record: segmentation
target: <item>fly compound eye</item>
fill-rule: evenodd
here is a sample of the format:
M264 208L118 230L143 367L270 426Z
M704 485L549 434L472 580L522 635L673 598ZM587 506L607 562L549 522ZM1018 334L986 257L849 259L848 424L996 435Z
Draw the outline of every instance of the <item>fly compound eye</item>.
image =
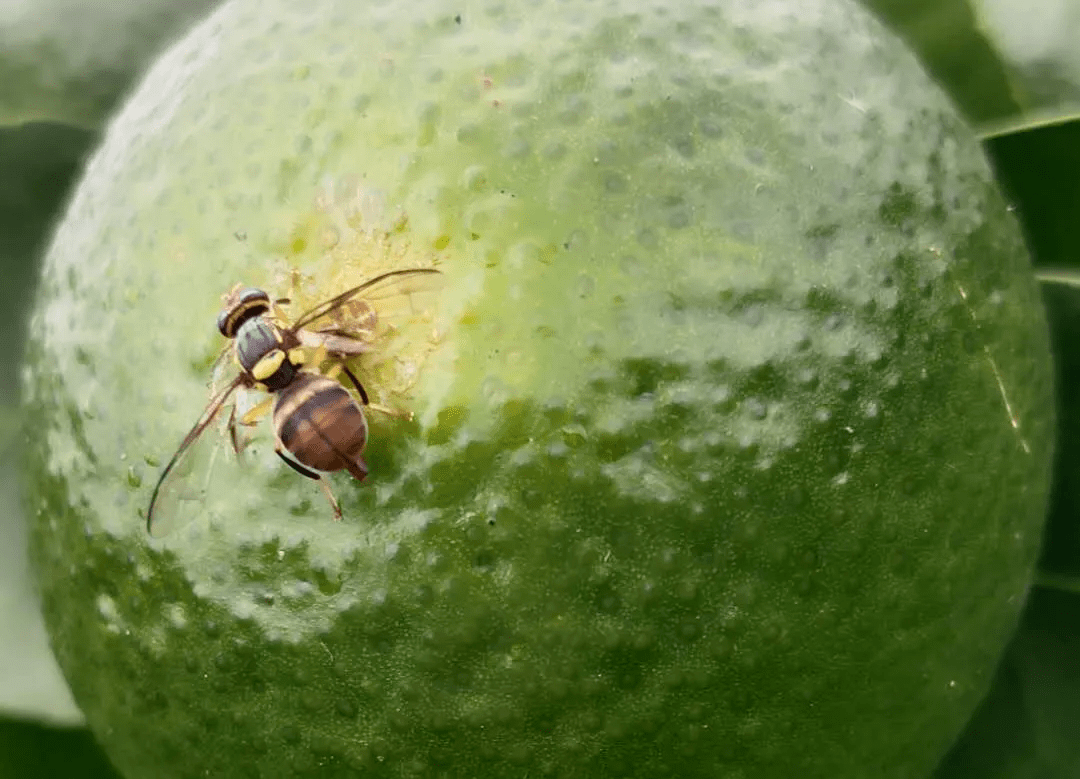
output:
M268 294L262 290L254 288L247 288L239 290L228 302L227 307L220 312L217 321L218 328L222 335L228 338L235 338L236 334L243 323L249 319L267 312L270 307Z

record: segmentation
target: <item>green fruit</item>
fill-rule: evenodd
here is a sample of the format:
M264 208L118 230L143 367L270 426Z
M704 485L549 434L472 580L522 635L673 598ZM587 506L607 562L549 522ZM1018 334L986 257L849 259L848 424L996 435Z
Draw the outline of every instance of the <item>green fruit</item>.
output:
M1074 776L1080 761L1080 748L1071 726L1080 714L1080 669L1075 661L1080 642L1080 550L1076 530L1078 500L1076 475L1080 469L1080 452L1077 448L1080 409L1073 389L1080 378L1080 356L1076 349L1080 336L1080 279L1066 269L1041 272L1041 288L1049 319L1059 395L1058 412L1059 447L1055 456L1053 488L1036 586L1029 597L1018 628L998 668L991 689L935 773L935 779L1033 779ZM1045 229L1046 212L1027 213L1037 226Z
M839 2L445 5L431 0L373 4L232 0L162 58L108 130L50 250L29 350L26 388L34 555L56 652L95 734L126 777L253 776L916 777L928 774L984 693L1030 581L1045 506L1053 415L1047 329L1022 242L974 139L907 51L859 8ZM219 295L239 280L284 293L283 271L313 273L312 300L383 269L435 263L446 273L433 321L403 333L407 363L359 361L357 369L378 399L413 410L411 424L372 413L369 482L331 478L346 518L335 524L317 488L274 459L266 424L245 464L221 455L207 503L182 532L150 542L140 517L161 465L199 413L220 339L213 329Z

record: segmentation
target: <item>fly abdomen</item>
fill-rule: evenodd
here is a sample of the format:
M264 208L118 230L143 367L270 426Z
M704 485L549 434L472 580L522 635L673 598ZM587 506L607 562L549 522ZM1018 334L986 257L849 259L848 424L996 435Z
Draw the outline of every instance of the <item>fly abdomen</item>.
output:
M274 426L280 443L302 464L319 471L329 472L346 469L360 480L366 475L367 469L361 457L367 439L367 424L362 410L346 389L339 383L323 376L300 372L289 385L278 393L273 415Z

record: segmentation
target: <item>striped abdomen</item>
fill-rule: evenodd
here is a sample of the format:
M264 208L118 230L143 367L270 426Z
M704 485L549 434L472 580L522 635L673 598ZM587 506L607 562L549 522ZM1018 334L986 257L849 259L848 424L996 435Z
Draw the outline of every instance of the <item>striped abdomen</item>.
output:
M368 472L361 455L366 444L367 426L363 412L354 399L341 384L324 376L300 371L289 385L277 393L273 416L274 428L281 443L302 464L319 471L329 472L346 469L355 477L362 480Z

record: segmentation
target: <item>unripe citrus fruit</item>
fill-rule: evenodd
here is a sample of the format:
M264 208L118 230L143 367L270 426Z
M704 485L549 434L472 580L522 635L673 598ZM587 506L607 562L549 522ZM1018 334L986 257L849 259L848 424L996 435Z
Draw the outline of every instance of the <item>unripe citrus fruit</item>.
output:
M35 556L56 652L92 728L127 777L261 776L916 777L929 772L983 694L1026 592L1044 512L1053 418L1046 327L1020 235L975 140L908 52L857 6L839 2L379 3L232 0L166 54L113 122L52 244L32 331L26 383ZM370 410L369 479L330 478L345 518L336 524L317 487L277 461L266 422L241 462L222 444L205 501L193 501L189 525L158 542L145 537L142 516L160 468L203 408L221 338L213 328L220 296L238 282L317 301L388 267L437 266L446 279L427 315L354 364L376 402L415 414L411 422Z

